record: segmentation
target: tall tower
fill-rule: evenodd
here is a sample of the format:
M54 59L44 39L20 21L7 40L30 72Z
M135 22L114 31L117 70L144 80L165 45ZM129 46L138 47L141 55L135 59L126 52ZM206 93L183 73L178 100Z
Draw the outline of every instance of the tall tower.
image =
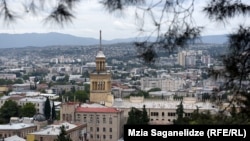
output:
M112 106L114 99L112 94L111 93L111 75L106 69L106 58L102 50L101 35L101 30L100 33L100 45L99 50L96 56L96 69L94 72L90 73L90 102L92 102L102 104L106 106Z

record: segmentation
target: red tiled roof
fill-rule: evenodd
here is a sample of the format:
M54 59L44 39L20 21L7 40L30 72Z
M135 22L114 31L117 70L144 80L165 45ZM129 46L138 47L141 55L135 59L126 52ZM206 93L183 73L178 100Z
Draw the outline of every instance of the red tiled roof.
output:
M77 107L76 110L76 112L80 112L93 113L91 112L98 113L117 113L121 111L115 108L101 108L97 107L99 108L94 107L96 108L92 107Z

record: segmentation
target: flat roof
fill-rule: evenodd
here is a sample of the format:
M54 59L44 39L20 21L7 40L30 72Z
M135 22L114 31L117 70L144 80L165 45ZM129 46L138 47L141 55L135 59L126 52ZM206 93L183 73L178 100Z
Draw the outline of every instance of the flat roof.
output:
M21 123L13 123L9 124L4 124L0 125L0 130L18 130L29 127L36 126L35 124L31 124Z
M60 128L60 127L64 125L66 128L65 127L66 131L67 131L76 127L77 127L77 125L69 123L70 122L64 122L60 124L57 124L49 125L45 127L38 131L31 133L28 134L43 135L59 135L60 131L61 131Z
M143 104L144 106L145 104L146 108L164 109L177 109L177 107L180 103L182 101L166 100L145 100L144 98L144 101L139 103L140 102L136 103L130 102L130 100L128 99L123 100L119 99L120 100L115 100L113 107L120 108L129 108L133 107L138 108L143 108ZM198 109L217 110L212 103L206 102L205 102L185 103L185 101L183 101L183 105L184 109L197 109L198 106L200 108Z

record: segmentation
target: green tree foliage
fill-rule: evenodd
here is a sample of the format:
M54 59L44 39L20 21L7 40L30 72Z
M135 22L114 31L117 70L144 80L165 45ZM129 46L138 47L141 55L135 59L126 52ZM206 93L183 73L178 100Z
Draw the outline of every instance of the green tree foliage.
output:
M84 84L84 88L85 92L89 94L90 92L90 84Z
M49 98L47 96L44 106L44 114L47 120L49 120L51 117L51 107Z
M53 140L56 141L72 141L72 140L69 135L68 135L66 131L66 128L63 124L60 128L60 133L61 134L57 135L57 139Z
M148 92L161 91L161 88L153 88L149 90L148 91Z
M89 93L85 92L87 91L78 90L73 93L71 92L67 92L67 93L63 95L63 97L67 97L69 101L75 101L82 102L86 102L86 100L89 100Z
M18 105L15 101L9 100L7 100L0 109L0 119L2 123L8 123L10 121L10 117L18 117L19 115L19 113L20 109Z
M54 74L51 79L54 81L56 81L56 76Z
M56 112L54 102L53 100L52 105L51 114L52 120L55 120L56 118Z
M184 120L184 109L182 101L181 101L179 105L177 105L176 114L177 114L177 118L178 119L174 120L174 124L184 124L185 123Z
M218 114L213 114L209 111L207 111L199 112L199 108L197 106L197 109L190 115L192 116L184 117L182 121L183 122L175 122L175 124L182 124L199 125L234 125L232 124L238 125L242 124L242 125L246 124L250 124L250 122L247 120L248 118L245 114L241 112L239 113L235 111L237 109L232 110L230 116L226 115L222 112Z
M145 91L141 90L140 89L137 93L133 93L129 95L132 96L144 96L144 98L148 98L149 97L149 93Z
M74 93L74 94L76 98L77 101L82 102L86 102L86 100L89 100L89 93L88 93L85 91L83 91L79 90Z
M138 125L144 124L148 124L149 120L149 118L147 114L147 112L144 104L143 109L142 111L134 107L131 107L131 109L128 114L129 115L128 117L127 124L134 125L140 124Z
M7 79L0 79L0 85L5 85L18 84L23 84L23 80L22 79L18 79L14 81Z
M33 117L36 113L36 109L34 104L29 102L27 103L21 107L21 116L24 117Z
M74 93L76 92L76 90L75 86L72 86L71 88L71 92Z
M143 105L142 116L142 120L143 124L148 124L149 120L150 121L149 117L147 113L146 107L147 106Z
M16 84L23 84L23 80L21 79L17 79L13 82Z

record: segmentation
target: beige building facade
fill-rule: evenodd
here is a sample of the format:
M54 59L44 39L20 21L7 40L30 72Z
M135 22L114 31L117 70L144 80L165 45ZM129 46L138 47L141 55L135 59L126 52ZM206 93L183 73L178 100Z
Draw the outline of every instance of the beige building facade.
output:
M119 140L122 136L123 135L124 115L123 111L116 108L104 106L96 103L83 104L71 102L67 102L62 104L61 111L60 110L61 118L61 122L74 122L84 124L88 125L87 126L87 127L83 134L86 140L91 141L115 141Z
M124 123L123 111L119 110L115 108L107 107L77 107L76 110L75 117L76 115L76 121L81 123L85 123L87 124L87 128L86 132L88 139L88 141L117 141L122 137L123 133L123 127Z
M62 123L53 124L46 127L45 128L35 132L29 133L27 136L27 141L54 141L60 133L61 131L60 127L64 126L67 133L71 139L73 141L78 141L82 140L83 136L83 134L82 134L85 129L83 128L86 128L86 124L79 124L66 122L62 122Z
M111 73L107 71L106 66L106 58L102 50L101 49L101 30L100 33L100 48L97 54L96 59L96 69L94 72L90 73L90 102L97 103L108 106L112 106L114 99L112 94L111 93Z
M12 123L8 124L1 124L0 127L0 139L1 137L5 138L10 137L16 135L17 135L22 138L26 139L27 134L30 133L31 133L37 130L37 126L34 124L17 123Z

